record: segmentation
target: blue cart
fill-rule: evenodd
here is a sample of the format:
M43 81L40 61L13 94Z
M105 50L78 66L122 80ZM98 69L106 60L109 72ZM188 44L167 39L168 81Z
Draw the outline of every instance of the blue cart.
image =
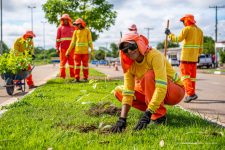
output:
M13 95L14 90L15 86L17 86L21 87L22 92L25 92L26 87L25 80L31 73L31 71L32 71L34 67L31 70L27 71L21 71L17 74L13 74L9 73L1 74L1 78L5 81L5 86L3 87L6 87L6 92L7 90L8 95Z

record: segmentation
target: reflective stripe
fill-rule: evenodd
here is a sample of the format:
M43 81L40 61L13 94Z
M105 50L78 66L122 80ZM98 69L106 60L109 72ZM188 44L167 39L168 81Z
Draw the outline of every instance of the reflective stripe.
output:
M70 40L71 42L72 38L70 37L63 37L65 38L60 38L60 41Z
M83 69L88 69L90 67L84 67L83 65Z
M189 79L190 77L190 75L184 75L186 76L182 76L181 79L182 81L186 79Z
M167 85L167 82L163 80L157 79L156 81L155 79L156 86L159 87L164 87L164 89Z
M57 42L60 42L60 39L56 39Z
M74 68L74 66L73 65L69 65L69 68Z
M80 69L82 67L80 66L75 66L75 69Z
M78 43L77 41L76 46L88 46L88 43L84 42L86 43Z
M183 48L203 48L203 45L189 45L185 44L184 46L183 44Z
M122 93L122 95L127 95L134 96L135 91L131 90L123 90Z
M65 68L65 66L60 66L60 68Z
M172 81L175 82L179 80L178 74L176 72L173 77Z
M194 82L196 81L196 78L190 78L191 81Z

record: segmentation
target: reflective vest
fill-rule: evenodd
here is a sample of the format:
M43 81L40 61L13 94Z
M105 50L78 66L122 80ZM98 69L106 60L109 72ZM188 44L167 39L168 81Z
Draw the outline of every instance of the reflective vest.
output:
M16 56L19 55L24 55L25 51L27 51L30 55L34 55L34 45L32 40L29 41L29 39L25 40L23 37L21 37L17 39L16 40L14 43L13 47L13 51Z
M56 41L56 49L68 49L69 46L72 39L73 33L75 29L75 27L73 26L67 26L61 25L63 26L58 27Z
M195 25L190 25L192 26L188 26L184 27L179 35L180 36L175 36L174 34L170 34L169 37L173 42L179 42L183 41L182 52L181 51L181 56L180 60L182 61L197 62L198 60L198 56L202 53L203 49L203 33L201 29Z

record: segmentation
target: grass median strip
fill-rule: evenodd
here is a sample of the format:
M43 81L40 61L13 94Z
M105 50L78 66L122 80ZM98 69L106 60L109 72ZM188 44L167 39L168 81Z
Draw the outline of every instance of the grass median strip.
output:
M146 130L136 132L132 130L142 113L138 110L132 109L129 114L127 127L124 133L118 134L110 134L109 129L117 120L121 105L116 99L111 92L116 86L122 84L122 81L117 80L113 81L101 80L91 80L85 83L74 83L69 80L57 79L53 79L43 86L38 88L32 93L21 100L5 108L9 110L0 117L0 149L46 149L50 148L55 149L158 149L162 147L166 149L223 149L225 146L225 130L219 126L213 125L199 117L175 107L168 107L168 121L167 125L158 126L154 124L150 124Z

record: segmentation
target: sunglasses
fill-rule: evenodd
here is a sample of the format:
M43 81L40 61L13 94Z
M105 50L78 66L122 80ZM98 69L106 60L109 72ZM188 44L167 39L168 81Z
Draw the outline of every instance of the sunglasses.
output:
M134 41L133 43L127 43L129 44L124 47L123 45L124 45L123 43L120 47L120 48L124 53L128 53L128 50L134 51L135 50L139 47L137 45Z

